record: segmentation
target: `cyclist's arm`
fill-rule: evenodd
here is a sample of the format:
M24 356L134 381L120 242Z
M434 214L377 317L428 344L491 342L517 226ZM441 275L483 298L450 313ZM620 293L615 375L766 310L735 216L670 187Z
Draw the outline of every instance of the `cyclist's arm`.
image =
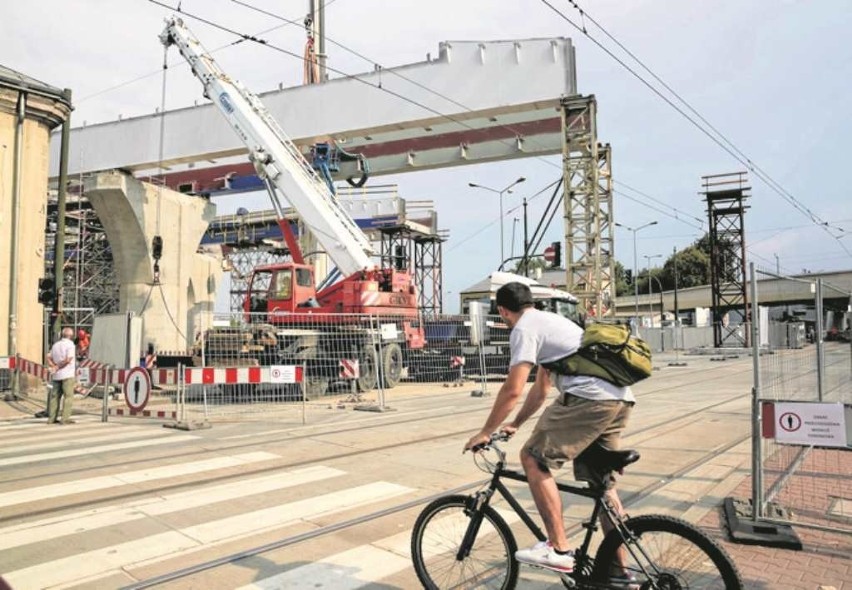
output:
M515 418L510 425L516 429L520 428L529 418L537 412L545 401L551 386L549 371L539 366L537 372L535 382L528 393L524 403Z
M522 362L511 367L506 380L501 387L487 420L480 432L469 440L465 450L487 441L492 433L498 430L514 408L523 393L530 371L533 365L527 362Z

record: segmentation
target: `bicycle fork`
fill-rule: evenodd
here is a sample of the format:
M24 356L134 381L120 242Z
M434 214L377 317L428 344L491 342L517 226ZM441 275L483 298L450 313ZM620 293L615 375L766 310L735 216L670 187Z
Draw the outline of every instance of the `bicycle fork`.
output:
M464 537L456 555L456 560L461 561L468 557L478 535L483 518L484 508L490 503L495 491L499 492L509 505L539 541L546 540L547 536L543 532L499 479L500 476L526 481L516 476L515 472L501 472L496 474L488 488L479 491L469 497L464 513L470 518ZM512 554L509 559L515 559Z

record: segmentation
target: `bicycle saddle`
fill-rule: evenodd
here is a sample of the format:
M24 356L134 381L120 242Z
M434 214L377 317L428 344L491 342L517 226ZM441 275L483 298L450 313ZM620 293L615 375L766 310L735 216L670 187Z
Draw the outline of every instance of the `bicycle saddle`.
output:
M639 460L640 454L636 451L631 449L618 451L609 450L603 447L598 444L594 443L580 454L577 458L577 461L593 466L595 470L603 472L614 471L621 473L626 466Z

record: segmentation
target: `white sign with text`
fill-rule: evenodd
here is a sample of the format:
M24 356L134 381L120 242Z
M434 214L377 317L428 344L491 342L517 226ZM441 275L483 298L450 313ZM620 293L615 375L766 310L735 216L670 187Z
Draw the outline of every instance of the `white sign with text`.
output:
M775 437L777 442L789 444L802 444L832 447L847 447L847 437L844 405L839 403L775 403Z

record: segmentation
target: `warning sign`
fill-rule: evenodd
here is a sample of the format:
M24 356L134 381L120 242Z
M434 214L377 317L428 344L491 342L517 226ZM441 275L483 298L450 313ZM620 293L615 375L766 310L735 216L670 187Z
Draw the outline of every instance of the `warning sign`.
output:
M296 366L274 365L270 367L270 382L277 384L290 384L298 382Z
M774 411L775 419L775 440L780 443L835 447L847 447L847 435L844 405L837 403L776 403Z
M85 386L90 384L91 380L89 367L80 367L76 369L76 379L79 384Z
M128 372L123 387L123 391L126 403L131 410L140 411L144 409L148 402L150 397L152 386L150 377L147 371L143 368L139 367L135 367Z

